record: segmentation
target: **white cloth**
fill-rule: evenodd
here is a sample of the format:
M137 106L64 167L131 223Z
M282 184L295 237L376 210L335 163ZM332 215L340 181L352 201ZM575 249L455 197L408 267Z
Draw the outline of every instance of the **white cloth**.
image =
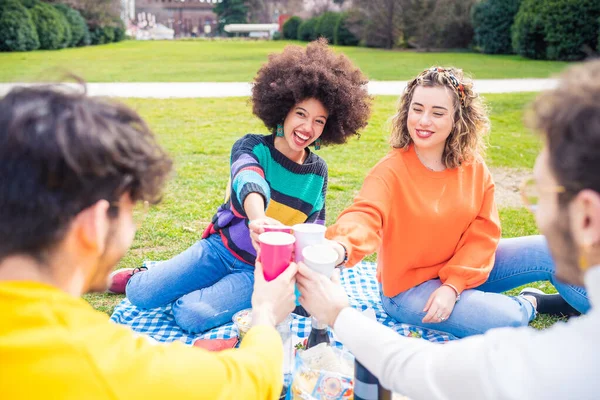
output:
M415 400L454 399L600 399L600 309L593 307L600 299L600 265L589 270L584 278L592 307L586 315L572 319L567 323L558 323L548 329L540 331L528 327L494 329L485 334L443 344L435 344L421 339L402 337L392 330L369 319L350 307L342 310L334 324L334 331L342 343L373 373L378 377L382 386Z

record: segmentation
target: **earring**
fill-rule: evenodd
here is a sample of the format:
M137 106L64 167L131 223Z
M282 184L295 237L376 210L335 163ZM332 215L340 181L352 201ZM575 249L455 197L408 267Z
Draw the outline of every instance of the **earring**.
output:
M315 139L314 145L314 149L316 150L319 150L321 147L321 140L319 137L316 141Z
M284 133L282 124L278 124L276 130L276 136L279 137L284 137Z
M589 266L588 255L591 250L592 246L588 244L584 244L582 249L581 247L579 251L578 264L580 270L585 271L589 268Z

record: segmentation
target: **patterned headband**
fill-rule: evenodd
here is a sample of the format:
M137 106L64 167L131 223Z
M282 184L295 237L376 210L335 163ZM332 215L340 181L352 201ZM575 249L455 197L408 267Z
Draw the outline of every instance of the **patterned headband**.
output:
M466 96L463 84L457 78L451 71L441 67L432 67L420 73L419 78L421 78L431 72L436 72L444 75L449 81L456 90L459 95L460 100L463 107L465 106L465 102Z

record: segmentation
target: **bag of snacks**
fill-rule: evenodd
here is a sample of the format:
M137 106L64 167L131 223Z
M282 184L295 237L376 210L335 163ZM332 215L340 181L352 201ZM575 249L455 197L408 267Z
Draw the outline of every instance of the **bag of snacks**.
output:
M354 370L354 357L349 353L322 343L307 350L298 350L296 357L296 364L291 389L288 394L288 399L295 400L350 400L354 398L353 382Z

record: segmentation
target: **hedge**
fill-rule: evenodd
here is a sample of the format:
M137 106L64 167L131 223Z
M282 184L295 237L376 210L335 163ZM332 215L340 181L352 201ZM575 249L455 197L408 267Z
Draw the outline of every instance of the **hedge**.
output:
M18 0L2 0L0 3L0 51L28 51L38 49L40 46L39 37L30 13Z
M79 11L75 10L64 4L55 4L54 7L63 14L69 24L71 31L71 39L68 47L83 46L90 44L89 30L84 18L81 15Z
M66 47L70 40L70 29L65 17L55 8L50 4L38 2L30 11L36 28L40 43L40 48L52 50Z
M481 51L488 54L511 54L513 51L511 37L511 29L522 0L486 0L476 4L473 8L472 16L475 44L480 47Z
M301 18L297 16L293 16L286 21L283 25L282 30L284 40L285 39L290 39L294 40L298 38L298 31L300 26L303 22Z
M299 26L298 31L298 40L307 41L311 41L317 39L316 32L315 28L318 22L318 17L314 17L305 21Z
M357 46L360 42L360 38L355 35L350 29L355 26L362 23L360 19L360 15L356 13L352 13L346 12L341 15L337 22L335 30L334 38L334 42L336 45L349 46Z
M317 37L323 37L327 39L329 43L334 43L334 39L335 29L341 14L334 12L324 12L318 19L318 21L315 27L315 32Z

